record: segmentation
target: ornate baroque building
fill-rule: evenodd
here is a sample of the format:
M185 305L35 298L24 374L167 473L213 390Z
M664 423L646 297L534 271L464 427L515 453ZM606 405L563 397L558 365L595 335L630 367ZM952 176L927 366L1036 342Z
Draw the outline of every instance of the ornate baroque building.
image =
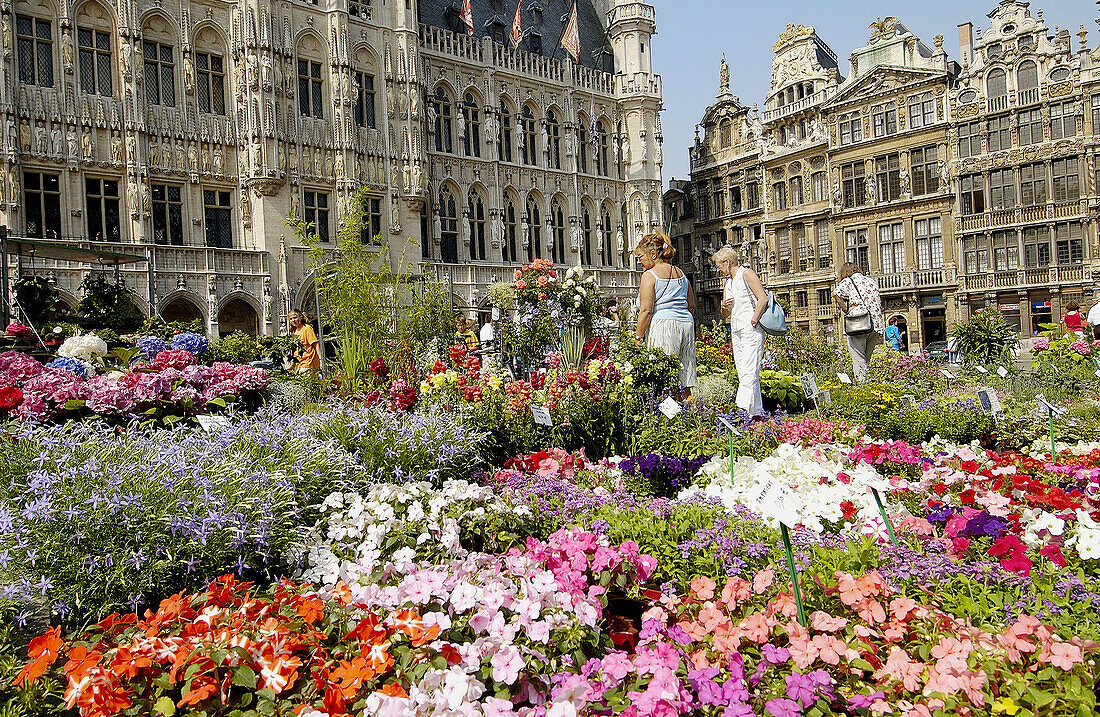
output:
M697 204L693 244L703 280L697 284L706 320L717 317L722 288L705 259L721 243L733 244L791 307L790 318L800 327L834 337L839 319L831 298L838 263L853 260L878 280L888 316L898 317L914 347L945 339L950 324L986 306L995 306L1027 336L1061 313L1068 300L1092 303L1093 273L1100 270L1100 248L1097 244L1098 172L1096 149L1100 135L1100 48L1089 49L1083 25L1074 51L1068 30L1053 35L1028 3L1004 0L990 14L991 26L982 33L967 23L959 26L960 63L948 59L942 35L929 47L893 17L872 23L869 43L850 54L848 77L840 77L835 55L810 28L791 24L775 44L771 87L763 113L749 109L729 93L725 63L717 100L705 113L691 153L692 178L686 190Z
M0 220L11 236L142 258L119 269L140 310L171 320L201 318L213 334L239 329L262 333L279 332L287 310L314 302L306 250L285 223L290 214L311 223L320 242L333 242L356 189L366 186L369 235L386 235L390 261L449 282L459 309L477 309L489 283L509 277L513 268L538 256L593 268L606 288L626 295L636 284L628 250L641 233L661 225L661 84L650 63L656 13L648 3L599 0L579 4L581 55L577 64L556 45L572 2L539 0L523 4L524 38L517 52L506 41L515 5L497 0L473 1L476 33L469 35L455 4L412 0L203 1L168 7L155 0L11 0L1 5L4 79L0 87L0 120L4 141L0 165ZM37 257L25 249L11 270L47 275L71 304L92 264Z

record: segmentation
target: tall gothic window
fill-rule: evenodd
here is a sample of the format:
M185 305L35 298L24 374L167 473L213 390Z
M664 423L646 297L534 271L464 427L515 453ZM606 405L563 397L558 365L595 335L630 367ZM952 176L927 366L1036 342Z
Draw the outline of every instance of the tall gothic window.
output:
M521 116L522 147L523 163L532 166L537 165L536 121L532 110L530 106L525 106L522 111Z
M609 210L605 207L601 224L602 233L601 240L601 265L606 266L613 266L613 227L611 214Z
M77 33L79 56L80 90L85 93L112 96L112 59L111 36L108 32L86 28L78 28Z
M436 116L434 130L436 151L449 153L453 152L452 121L452 104L444 88L437 86L432 102Z
M592 238L593 238L591 214L588 207L584 206L582 213L582 231L581 254L581 263L588 266L592 265L592 260L593 256L592 249Z
M530 242L528 248L528 261L532 261L536 258L542 258L542 232L541 213L534 195L528 197L527 204L527 216L529 227L529 234Z
M355 104L353 113L356 125L360 127L376 128L375 84L373 75L356 71L354 75L355 83Z
M561 170L561 126L555 112L551 111L547 113L548 167Z
M468 199L468 210L471 233L470 240L470 259L476 261L483 261L487 259L486 248L486 224L484 203L480 195L475 191L471 190Z
M321 64L315 61L298 59L297 63L298 71L298 90L300 113L303 116L322 119L324 115L321 70Z
M144 69L144 81L147 101L151 104L171 107L175 106L174 64L173 47L168 44L145 41L143 45Z
M200 111L225 116L225 83L224 60L220 55L207 53L196 53L195 57L196 65L196 89Z
M46 87L53 87L54 83L52 48L52 27L50 21L21 15L16 15L16 26L19 81L24 84Z
M517 248L519 241L518 235L519 229L515 202L511 196L506 195L504 205L504 233L502 251L502 258L504 262L519 262Z
M577 136L577 168L580 173L588 173L589 139L589 132L583 117L578 117Z
M499 145L500 161L513 162L513 148L512 129L513 117L505 102L501 100L500 105Z
M554 235L553 236L553 247L552 258L554 262L564 265L566 260L566 222L564 212L561 204L556 198L552 202L551 210L552 214L551 218Z
M462 109L464 121L464 133L462 141L465 156L481 157L480 138L480 132L481 126L479 109L472 94L466 93Z
M458 207L454 195L448 187L443 187L440 191L438 208L441 227L441 258L444 263L458 263Z
M605 124L601 121L597 126L598 141L597 144L597 154L596 158L597 172L600 176L609 176L609 133Z

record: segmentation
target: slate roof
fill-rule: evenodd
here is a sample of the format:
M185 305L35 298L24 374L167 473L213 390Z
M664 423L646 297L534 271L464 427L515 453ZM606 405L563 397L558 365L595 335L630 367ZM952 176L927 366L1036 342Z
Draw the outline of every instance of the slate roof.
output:
M561 59L569 56L559 42L573 5L573 0L524 0L521 15L525 37L519 47L520 51L532 51L535 45L531 33L537 35L539 55ZM579 64L610 72L614 71L612 55L604 26L605 20L590 1L578 0L578 24L581 48ZM510 46L509 35L518 0L471 0L475 36L492 36ZM467 31L461 19L462 0L421 0L418 4L418 21L423 24L462 33Z

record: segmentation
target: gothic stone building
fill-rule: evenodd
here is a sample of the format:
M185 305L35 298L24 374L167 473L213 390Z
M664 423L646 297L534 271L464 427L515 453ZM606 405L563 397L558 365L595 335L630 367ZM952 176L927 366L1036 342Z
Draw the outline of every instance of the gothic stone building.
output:
M366 187L369 234L386 236L390 261L448 282L458 307L473 311L485 300L487 285L535 257L594 268L603 287L626 295L636 283L627 252L641 233L661 224L661 79L652 70L650 41L656 31L654 7L645 3L599 0L579 3L581 54L577 63L555 44L572 3L559 0L525 2L522 17L525 36L518 50L505 43L516 6L495 0L473 1L475 32L470 36L453 3L378 0L202 1L169 7L144 0L9 0L1 6L4 79L0 87L0 122L3 138L0 220L13 236L141 256L119 270L141 311L171 320L199 318L214 335L231 330L277 333L289 308L311 306L313 291L306 250L285 223L290 214L311 223L320 242L333 242L356 189ZM40 273L56 283L67 303L77 302L81 280L95 265L23 255L11 271Z
M1097 138L1100 134L1100 49L1089 50L1083 25L1075 52L1067 30L1053 36L1027 3L1004 0L990 13L991 27L982 34L967 23L959 27L961 62L949 61L939 34L930 48L893 17L873 24L869 43L851 53L849 76L840 78L834 55L811 28L791 24L775 44L772 83L762 116L729 94L725 67L717 99L704 115L692 153L691 193L696 203L695 241L702 257L724 242L737 246L777 294L789 302L794 325L835 337L839 318L831 300L837 264L853 260L879 281L887 316L897 317L915 348L944 339L951 324L986 306L996 307L1027 337L1060 313L1068 300L1091 301L1094 267L1100 269L1097 241ZM722 284L716 277L700 282L701 305L716 316Z

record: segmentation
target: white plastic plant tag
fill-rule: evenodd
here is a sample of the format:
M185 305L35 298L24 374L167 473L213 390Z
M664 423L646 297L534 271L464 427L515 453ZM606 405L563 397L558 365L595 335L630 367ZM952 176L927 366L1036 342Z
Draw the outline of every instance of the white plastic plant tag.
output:
M842 372L838 373L838 377L839 381L843 384L850 385L852 382L850 376L846 373Z
M680 404L670 396L664 399L659 405L660 412L666 417L670 419L674 418L681 413L682 409Z
M531 407L531 411L536 425L551 427L553 426L551 415L546 407L532 404Z

